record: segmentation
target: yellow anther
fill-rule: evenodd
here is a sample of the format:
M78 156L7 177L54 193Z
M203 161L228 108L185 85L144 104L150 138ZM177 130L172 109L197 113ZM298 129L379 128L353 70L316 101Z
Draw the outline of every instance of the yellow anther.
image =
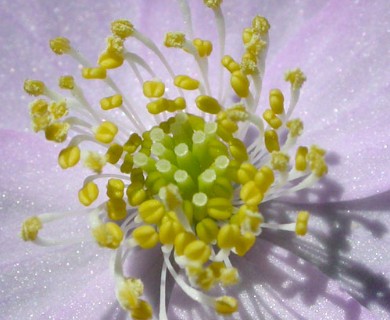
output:
M82 70L82 76L86 79L105 79L107 75L106 69L101 67L89 68L84 67Z
M317 177L321 177L326 174L328 170L327 165L324 158L326 151L317 147L318 146L312 145L314 146L311 146L307 156L310 166L310 168Z
M295 169L298 171L305 171L307 168L307 162L306 158L308 153L308 151L307 147L299 146L296 152L295 161Z
M219 248L224 249L229 249L233 248L236 244L240 235L240 231L238 226L233 224L225 224L219 231L217 238L217 244Z
M290 133L291 137L297 137L301 135L303 131L303 122L299 119L295 119L288 121L286 125L289 130L289 135Z
M307 232L309 216L309 212L305 211L300 211L298 214L297 218L295 231L297 235L304 236Z
M165 90L165 86L163 82L159 81L145 81L143 84L143 94L148 98L159 98L164 94Z
M50 104L48 109L51 115L54 120L57 120L67 115L68 113L68 108L65 101L61 101L59 102L53 102Z
M45 100L41 99L39 99L34 101L29 105L30 111L30 116L33 118L43 117L48 115L48 104Z
M264 134L264 140L266 148L270 153L274 151L279 151L280 149L279 141L277 132L274 130L266 130Z
M130 154L133 154L138 148L142 143L143 141L141 137L141 136L136 133L132 133L126 142L123 146L124 151L125 151Z
M112 222L107 222L107 223L99 225L92 230L92 233L95 239L100 246L112 249L117 249L120 245L123 239L123 232L121 228L116 224Z
M131 316L133 320L147 320L152 319L153 315L153 313L152 306L147 302L141 299L140 299L136 307L131 310Z
M225 119L217 121L218 127L218 129L222 129L222 128L227 132L232 134L238 130L238 126L237 123L229 118L225 118ZM218 133L221 131L217 130L219 131ZM230 138L229 141L231 140Z
M312 161L311 160L310 167L312 171L317 177L321 177L325 175L328 171L328 167L324 159L325 158L319 157Z
M89 168L91 170L97 173L101 173L103 168L106 163L106 157L96 152L88 152L85 157L84 162L85 167Z
M245 43L245 47L247 52L255 56L259 56L266 47L266 42L262 40L261 36L258 33L254 32L249 42Z
M99 56L98 60L98 64L101 68L108 69L114 69L119 67L123 64L124 60L123 54L115 50L106 50ZM104 76L103 80L106 77Z
M127 213L126 208L126 202L121 198L110 198L106 203L106 208L108 216L111 220L113 220L117 221L122 220L126 217Z
M106 160L108 163L115 164L118 162L121 157L123 152L123 147L120 145L115 143L111 145L110 146L107 151L105 157L106 155Z
M249 181L243 185L240 191L240 197L243 202L247 205L250 206L256 206L260 204L263 199L264 195L262 191L258 188L254 181Z
M154 115L155 115L168 110L169 105L169 101L167 99L163 98L159 98L159 99L148 103L147 106L147 108L148 112Z
M267 109L263 114L263 117L266 122L274 129L278 129L282 124L282 122L275 114L271 109Z
M76 146L70 146L60 151L58 158L58 162L60 166L62 169L66 169L74 166L79 162L80 158L80 149Z
M118 94L112 96L106 97L100 100L100 103L101 109L106 110L110 110L121 106L123 102L123 100L122 95Z
M244 44L244 45L248 44L251 40L253 36L254 32L254 29L252 28L245 28L242 33L242 40Z
M236 299L232 297L228 296L223 296L216 299L215 300L215 308L216 312L222 315L229 315L237 311L238 309L238 303Z
M233 268L221 268L220 273L219 279L223 286L229 286L237 284L239 282L239 278L238 271L237 269L232 267Z
M262 216L257 210L258 210L257 206L250 206L245 205L241 206L238 212L232 217L231 222L240 226L241 230L244 231L256 232L263 221L263 217Z
M190 275L190 276L195 277L195 281L197 286L206 291L210 290L215 284L216 280L212 271L208 268L204 269L195 267L191 267L189 269L191 268ZM198 271L194 270L198 269Z
M112 142L118 132L118 128L114 123L107 121L103 121L94 131L95 135L95 139L100 142L103 143L107 144Z
M221 64L231 73L235 72L240 70L240 65L230 56L229 55L225 55L222 59Z
M271 89L269 95L269 104L273 113L278 114L282 114L284 111L284 97L282 93L279 89Z
M143 185L143 182L134 182L127 188L126 192L129 204L133 207L135 207L143 203L147 198L148 197Z
M257 73L258 72L257 61L257 57L252 54L248 52L246 52L242 57L241 63L240 66L242 72L246 75L252 75Z
M256 239L255 235L251 232L245 232L242 236L241 234L235 247L235 248L237 255L242 256L243 256L251 249L254 244L256 240Z
M36 80L25 80L24 85L24 91L29 94L33 96L38 96L43 94L45 89L45 85L42 81Z
M196 236L192 233L188 232L181 232L175 237L174 244L176 254L180 256L184 254L184 251L188 244L196 240Z
M246 75L240 70L238 71L234 71L231 76L230 83L234 91L237 95L238 96L242 98L246 98L249 94L249 89L250 83Z
M222 108L218 101L214 98L210 96L202 95L201 95L197 97L195 101L197 106L201 111L212 114L216 114L222 110Z
M131 36L132 35L134 31L134 27L132 23L130 21L126 20L118 19L120 20L116 20L111 23L111 31L114 35L123 39L124 39Z
M125 186L123 181L119 179L109 179L107 183L106 189L106 193L109 198L112 199L122 199L124 195L124 188Z
M183 228L181 224L176 220L166 217L162 220L162 222L159 231L159 238L161 243L165 245L173 244L177 235L183 231ZM169 212L173 214L173 211Z
M263 166L260 170L257 171L254 177L254 181L257 187L258 187L264 194L272 184L274 181L274 174L272 169L267 166Z
M209 218L205 218L200 221L196 226L196 233L198 237L198 238L206 243L210 243L215 240L216 240L218 233L219 229L217 224L214 220Z
M306 80L306 77L303 72L299 69L297 69L290 71L286 72L285 76L285 80L288 82L290 82L293 90L297 90L301 88L303 84Z
M283 172L287 171L289 163L289 157L287 154L277 151L273 151L271 155L272 156L271 163L273 169L278 171Z
M70 127L69 123L63 122L57 122L48 126L45 130L45 136L47 140L56 142L60 143L66 140L68 131Z
M267 34L270 28L270 25L267 19L261 16L255 16L252 21L252 26L255 32L259 33L259 34L263 35Z
M59 86L61 89L72 90L73 90L75 86L75 82L73 76L67 75L63 76L62 75L59 79Z
M222 3L224 1L222 0L203 0L204 4L208 7L212 9L218 9Z
M66 38L62 37L58 37L51 40L50 40L49 44L51 49L55 54L60 55L65 54L70 52L71 48L70 41Z
M37 237L39 230L43 228L41 220L37 217L36 216L28 218L22 224L21 236L24 241L34 241Z
M202 39L197 38L193 40L193 44L197 50L198 53L200 57L205 57L210 56L211 52L212 52L213 46L211 42L206 40L202 40Z
M167 47L183 48L184 45L186 40L185 38L185 34L178 32L169 32L165 34L164 45Z
M183 97L179 97L173 100L169 100L168 109L167 111L171 112L175 112L180 110L184 110L186 107L186 102L184 98Z
M48 109L48 105L46 101L41 99L40 99L33 101L30 105L30 115L32 123L33 130L36 132L46 129L47 126L49 126L52 120L52 117Z
M89 182L80 189L78 194L78 198L81 204L85 205L83 206L88 206L92 204L97 198L99 194L99 190L97 185L93 182Z
M152 226L148 225L145 225L138 227L133 231L132 236L136 242L141 248L146 249L150 249L156 246L159 240L159 237L156 231Z
M211 253L211 251L210 246L201 240L195 240L187 245L184 251L184 255L185 255L187 259L191 260L192 262L196 262L202 264L208 261L210 257Z
M178 87L187 90L195 90L199 88L199 81L188 76L184 75L177 75L174 80L174 84Z
M124 40L124 39L114 35L115 36L111 36L106 39L107 47L107 51L113 54L117 54L118 55L123 59Z
M236 122L249 120L248 119L249 117L248 111L247 113L245 106L241 104L238 104L225 110L227 117Z
M128 278L119 284L118 293L118 301L124 309L129 311L137 307L139 301L139 297L143 294L144 290L144 285L140 279L132 278Z
M206 205L208 215L212 218L216 219L217 220L224 220L229 219L233 212L233 207L231 203L230 199L222 198L210 198L212 199L208 199L207 206Z
M256 167L250 163L242 163L238 169L237 174L237 179L240 184L244 184L253 179L257 171Z
M158 200L154 199L153 199L143 202L138 208L140 216L145 223L154 224L159 224L162 218L166 212L163 203Z
M229 150L231 154L237 161L242 162L247 161L248 159L248 155L246 147L244 143L240 140L236 138L233 138L233 139L229 141Z

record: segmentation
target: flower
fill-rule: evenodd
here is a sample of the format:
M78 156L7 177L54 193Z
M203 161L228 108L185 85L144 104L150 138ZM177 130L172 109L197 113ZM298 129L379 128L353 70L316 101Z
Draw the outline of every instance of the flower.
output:
M287 296L289 299L288 301L294 301L294 299L290 299L292 295L293 297L298 295L294 295L294 286L292 285L289 286L289 283L286 279L287 283L280 284L281 286L280 290L277 292L286 292ZM366 310L362 309L360 309L358 305L352 300L350 300L346 306L342 311L349 312L363 312L366 316ZM301 252L297 249L304 250L299 248L299 246L296 248L291 248L291 250L293 250L303 256L311 258L312 262L316 262L314 258L314 254L310 255L310 251L305 251L305 250ZM267 249L266 247L263 251L253 257L258 259L265 256L271 256L271 252L270 254ZM336 269L336 274L341 276L347 274L345 270L349 271L358 270L358 268L353 269L353 268L348 269L348 268L341 270L342 271ZM387 290L385 285L381 288L383 297L381 298L378 290L377 292L379 295L377 299L378 299L378 301L385 298L387 293L386 289ZM303 269L305 275L313 273L316 274L316 271L311 269L304 264L305 266ZM336 298L345 297L342 293L338 292L340 296L334 295L326 295L327 298L331 300L332 296L333 298L338 297ZM361 301L366 302L368 302L364 300L368 299L367 295L367 291L363 291L363 298L359 297ZM325 270L328 266L329 267L326 263L321 265L320 261L318 262L317 264L324 269L324 271L330 272L332 271L326 270ZM323 246L327 242L323 239L321 239L321 230L320 228L319 233L320 233L318 237L322 240L319 244ZM313 249L318 249L314 240L314 239L311 240L313 241L308 243L311 244ZM345 222L345 219L336 215L335 219L336 221L340 221L340 219ZM317 297L320 296L320 297L325 296L324 290L319 293L319 295L317 291ZM265 313L270 312L269 310L267 311L267 303L262 303L264 309L265 307ZM364 282L359 282L356 276L352 276L357 283L358 284L360 284ZM303 313L301 314L305 314L305 312L310 312L310 308L307 309L309 310L301 310L299 311ZM329 6L328 4L327 10L331 10L333 8L331 3ZM320 219L319 226L321 221L325 220L324 216L320 216L319 221ZM279 240L280 242L280 237L277 237L272 239L274 242ZM288 260L288 265L293 265L294 261L290 261L291 259ZM253 310L257 311L261 309L254 307L253 306ZM273 280L277 282L270 282L274 284L280 283L279 282L275 280ZM261 299L257 299L256 301L261 304ZM386 190L386 186L382 186L382 190ZM54 184L57 182L53 181L49 181L50 183ZM322 283L326 284L328 280L324 280ZM370 228L370 230L374 230L379 228ZM316 279L318 282L320 277L316 277ZM57 283L59 283L58 278L56 280L54 277L54 281L58 280L57 281ZM284 260L280 257L280 253L279 256L279 260ZM349 224L350 219L345 224ZM268 306L274 304L270 302ZM284 310L289 310L287 306ZM373 291L377 290L374 286ZM302 262L298 261L297 263L299 264ZM269 295L266 299L270 299ZM180 306L176 307L180 310ZM246 308L245 308L244 310L251 310ZM287 285L287 288L282 287ZM307 289L308 286L303 287ZM250 298L249 302L254 300L252 300ZM384 114L384 119L386 115L387 114ZM263 284L268 282L264 281ZM329 286L333 289L332 285ZM287 290L282 290L282 288L286 289ZM369 222L365 224L369 225ZM287 246L287 243L283 245ZM265 255L264 252L268 252ZM289 257L285 257L286 260ZM343 270L344 270L345 274L343 274ZM359 290L357 290L357 293L359 293ZM172 301L177 301L177 299L176 299ZM186 304L186 307L188 307L188 304ZM291 279L286 278L290 281ZM245 300L243 301L249 301L247 300L249 299ZM269 294L269 291L266 292ZM35 151L37 150L33 150L31 151ZM370 8L373 10L375 9ZM352 304L352 306L349 305ZM358 10L360 9L355 9ZM341 180L340 178L339 181ZM360 220L363 221L365 220ZM380 227L379 230L380 232ZM241 265L240 268L241 270ZM280 277L275 277L278 278ZM266 279L261 279L264 280Z

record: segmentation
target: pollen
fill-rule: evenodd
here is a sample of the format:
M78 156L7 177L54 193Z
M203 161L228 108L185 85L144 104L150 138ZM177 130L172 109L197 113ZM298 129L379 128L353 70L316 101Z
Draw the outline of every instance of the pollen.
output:
M113 254L112 265L117 301L135 319L166 318L166 282L168 274L188 296L221 315L231 315L239 309L237 298L230 296L213 296L216 287L235 286L244 275L235 267L231 256L243 257L253 248L264 229L278 230L281 238L286 230L301 237L309 232L309 212L303 211L296 212L296 220L280 224L269 223L262 211L267 201L278 201L279 197L310 187L327 173L326 151L315 145L308 147L297 143L303 133L303 121L292 116L306 77L300 69L286 72L285 79L290 85L290 93L275 87L268 92L268 100L261 98L262 84L265 74L265 60L269 46L269 21L261 16L255 16L242 32L241 55L232 57L227 52L239 52L234 48L225 48L226 32L222 0L204 0L204 6L212 9L216 26L217 43L197 37L191 22L191 11L185 0L181 2L187 32L168 32L160 42L167 47L184 49L176 51L174 59L191 58L185 70L174 70L171 59L149 37L127 20L113 21L101 53L96 53L97 64L90 62L63 37L52 39L49 46L56 55L66 54L74 59L83 79L76 84L74 75L64 75L59 78L57 88L50 88L51 81L25 80L24 91L37 99L28 105L33 130L61 146L58 158L58 166L71 172L81 161L89 172L74 193L83 208L68 215L76 218L88 214L90 223L88 234L102 250L111 250ZM126 274L124 266L130 263L133 250L143 251L152 249L162 254L159 313L151 307L156 301L145 301L143 280ZM32 216L23 223L21 234L23 240L45 245L62 244L62 240L47 239L37 233L56 219L69 219L67 214L49 214ZM127 75L138 81L138 87L130 88L124 82L117 82L116 72L127 72L126 64L135 73ZM96 91L90 101L85 88L91 84L88 80L93 80L109 90ZM148 52L147 59L132 51L134 42ZM216 70L219 76L210 76L209 70Z

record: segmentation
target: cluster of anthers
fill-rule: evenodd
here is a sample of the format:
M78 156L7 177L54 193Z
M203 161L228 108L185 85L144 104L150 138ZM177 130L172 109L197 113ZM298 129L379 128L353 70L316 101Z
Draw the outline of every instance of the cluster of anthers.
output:
M55 245L63 242L40 237L37 232L52 221L72 216L89 214L92 234L98 245L114 250L113 266L118 303L136 319L153 318L151 305L143 297L143 282L124 273L123 266L132 250L147 250L159 245L163 256L161 278L159 319L166 319L165 283L168 272L185 293L194 300L214 308L218 314L229 315L238 310L238 301L232 296L213 297L205 293L216 286L230 286L239 283L239 275L229 259L230 254L244 256L251 248L263 228L292 231L299 235L306 234L309 212L298 212L296 222L284 224L267 223L259 211L259 204L310 187L327 172L323 149L295 145L304 128L300 119L290 119L306 76L298 69L286 73L285 80L291 83L289 107L285 109L284 96L278 88L269 91L269 107L262 111L262 117L257 115L268 44L269 23L264 17L255 16L250 27L244 29L242 35L244 52L240 62L225 54L225 24L220 5L222 0L204 0L205 5L214 12L219 41L219 60L221 64L218 86L210 86L208 74L208 61L214 47L210 41L193 37L190 8L185 0L179 0L187 28L187 35L177 32L167 32L164 44L192 55L199 69L200 80L185 74L176 74L165 57L155 44L126 20L113 21L105 50L99 57L97 67L91 64L72 47L68 39L60 37L50 41L51 50L58 55L71 55L82 68L82 78L90 80L100 80L113 90L114 95L101 97L99 109L91 105L72 76L66 75L59 77L59 87L71 94L66 96L47 87L42 81L26 80L24 86L26 92L34 96L46 96L31 103L30 112L33 130L44 132L47 140L68 144L59 154L58 163L64 169L68 169L83 161L94 173L86 178L78 194L79 200L84 206L91 206L99 196L98 178L106 182L106 200L92 209L62 214L47 213L29 218L22 224L22 239L42 245ZM125 62L132 68L143 89L146 108L151 115L148 128L137 113L137 109L130 96L123 94L108 72L121 66ZM123 44L131 38L139 41L158 58L171 77L171 83L164 83L156 77L154 71L142 57L129 51ZM252 142L245 143L248 131L252 126L258 132ZM168 98L168 85L177 91L177 98ZM236 103L225 105L226 96L234 94ZM187 90L196 93L194 103L186 97ZM86 146L93 146L91 151L85 151Z

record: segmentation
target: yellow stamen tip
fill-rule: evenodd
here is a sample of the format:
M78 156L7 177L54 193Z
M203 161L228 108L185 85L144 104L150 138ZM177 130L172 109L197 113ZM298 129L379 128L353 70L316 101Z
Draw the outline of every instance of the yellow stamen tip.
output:
M232 297L227 296L223 296L218 298L215 300L215 309L217 313L224 315L229 315L237 311L238 309L238 303L236 299Z
M58 37L51 40L50 40L49 44L51 49L55 54L60 55L65 54L70 52L71 48L70 41L66 38L62 37Z
M118 94L112 96L106 97L100 100L100 103L101 109L106 110L110 110L122 106L123 100L122 95Z
M92 233L96 241L100 246L112 249L117 249L120 245L124 237L122 229L115 223L111 222L107 222L107 223L99 225L92 230Z
M78 198L81 204L85 205L83 206L88 206L92 204L97 198L99 194L99 190L97 185L93 182L89 182L81 189L80 190L78 194Z
M169 48L183 48L184 45L186 40L185 38L185 34L178 32L169 32L165 34L164 45Z
M105 79L107 75L106 69L99 67L92 68L88 68L84 67L82 70L82 74L83 78L88 79Z
M103 143L107 144L112 142L118 132L118 128L114 123L107 121L105 121L93 131L95 131L95 139L100 142Z
M156 231L152 226L148 225L144 225L139 227L138 227L133 231L132 236L139 246L144 249L150 249L156 246L159 240L159 237Z
M148 98L159 98L164 94L165 90L165 84L160 81L145 81L143 85L143 94Z
M222 108L218 101L214 98L210 96L202 95L201 95L197 97L195 101L197 106L201 111L212 114L216 114L222 110Z
M306 211L300 211L298 214L297 218L295 231L297 235L302 236L304 236L307 232L308 222L310 214Z
M212 43L209 41L197 38L193 40L193 44L197 50L198 53L200 57L206 57L210 56L211 53L213 48Z
M178 87L187 90L195 90L199 88L199 81L188 76L184 75L177 75L174 80L174 84Z
M58 162L60 166L62 169L66 169L74 166L79 162L80 158L80 149L76 146L71 146L64 149L59 153Z
M238 70L239 71L234 71L231 76L230 83L234 91L237 95L238 96L242 98L246 98L249 94L249 89L250 83L247 77L242 71Z
M45 130L45 136L47 140L56 142L60 143L66 140L68 131L70 127L69 123L63 122L57 122L48 126Z
M203 0L204 4L208 7L212 9L219 9L223 1L224 0Z
M113 21L111 24L111 31L114 35L123 39L124 39L131 36L134 32L134 28L133 24L129 21L128 20L118 19L120 20Z
M21 236L24 241L33 241L37 238L39 230L42 229L42 224L41 220L37 217L30 217L25 220L22 225Z
M45 89L45 85L42 81L36 80L25 80L24 85L24 91L30 95L34 96L38 96L43 94Z
M297 69L290 71L286 72L285 76L285 80L288 82L290 82L293 90L297 90L301 88L303 84L306 80L306 77L303 72L299 69Z

